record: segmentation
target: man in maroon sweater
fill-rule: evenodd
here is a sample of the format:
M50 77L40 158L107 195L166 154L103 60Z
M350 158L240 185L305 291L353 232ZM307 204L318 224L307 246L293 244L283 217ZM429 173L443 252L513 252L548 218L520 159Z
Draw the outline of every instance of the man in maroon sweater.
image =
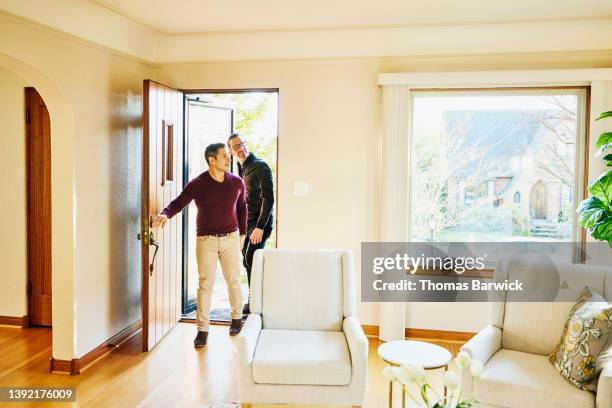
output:
M215 143L205 149L205 158L209 166L208 170L189 182L178 197L174 200L158 215L153 218L153 227L162 227L166 222L194 200L197 207L197 233L196 254L199 276L199 286L197 292L197 307L196 320L198 333L194 341L195 347L203 347L206 343L209 329L212 294L215 279L217 260L220 261L224 277L227 283L231 308L232 322L229 331L230 335L235 336L241 331L242 311L242 297L240 281L240 264L241 244L246 233L246 216L245 187L241 178L228 172L230 159L223 143Z

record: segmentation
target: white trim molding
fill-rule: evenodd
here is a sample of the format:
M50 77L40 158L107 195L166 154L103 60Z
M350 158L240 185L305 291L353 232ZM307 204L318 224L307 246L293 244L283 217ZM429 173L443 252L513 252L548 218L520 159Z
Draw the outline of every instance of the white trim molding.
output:
M512 87L529 86L579 86L591 85L591 81L612 81L612 68L602 68L600 69L569 69L547 70L511 70L489 71L443 72L390 73L380 73L378 79L378 84L382 86L393 85L404 85L411 89L428 88L482 87L501 87L508 86Z

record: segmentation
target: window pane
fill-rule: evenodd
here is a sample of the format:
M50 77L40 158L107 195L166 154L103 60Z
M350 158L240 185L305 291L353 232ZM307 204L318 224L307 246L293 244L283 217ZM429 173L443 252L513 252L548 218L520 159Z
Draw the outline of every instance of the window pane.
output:
M416 94L413 99L412 171L411 178L411 228L412 240L483 242L521 240L572 241L574 208L573 194L577 178L575 172L576 165L577 115L580 98L578 92L557 93L544 91L540 94L483 92L458 92L450 94Z

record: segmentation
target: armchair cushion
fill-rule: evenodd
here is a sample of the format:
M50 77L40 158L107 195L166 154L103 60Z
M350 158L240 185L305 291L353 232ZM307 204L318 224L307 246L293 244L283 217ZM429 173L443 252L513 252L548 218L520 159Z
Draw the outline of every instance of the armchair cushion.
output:
M503 349L500 349L489 361L485 366L485 374L478 385L477 397L485 406L489 405L513 408L537 407L574 408L593 408L595 404L595 395L590 392L576 388L557 373L555 369L544 356Z
M526 302L518 301L525 295L521 292L507 292L506 297L503 325L503 333L502 348L543 355L548 355L553 352L564 329L564 324L571 309L582 290L587 286L607 296L612 295L605 292L605 280L612 280L611 268L577 264L565 259L553 259L553 263L543 262L542 255L535 251L530 254L519 254L508 261L506 278L510 280L518 279L524 281L528 281L539 275L541 280L546 276L551 279L559 279L559 283L564 283L563 287L558 291L557 298L554 302ZM533 270L537 270L541 273L534 275ZM546 286L538 285L538 291Z
M260 333L252 365L252 373L254 382L258 384L322 385L348 385L351 381L351 358L344 332L264 329Z
M607 344L608 337L612 327L612 305L608 304L599 294L592 292L589 288L585 288L569 315L565 324L564 332L555 351L550 355L549 359L562 376L576 386L584 389L595 390L592 380L597 376L596 363L599 355Z
M344 251L332 250L286 250L262 250L262 266L264 270L261 279L261 302L257 291L252 291L251 295L256 305L261 304L264 329L339 331L342 330L344 302ZM350 292L345 295L350 297Z
M558 341L563 332L564 323L573 305L573 302L507 302L505 307L502 348L542 355L548 355L553 352Z

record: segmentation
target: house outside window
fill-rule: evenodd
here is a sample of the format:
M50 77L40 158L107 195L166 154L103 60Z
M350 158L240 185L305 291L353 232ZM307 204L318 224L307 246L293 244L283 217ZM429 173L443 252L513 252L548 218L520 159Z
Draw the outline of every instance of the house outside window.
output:
M430 240L427 218L435 218L435 240L452 242L537 241L574 241L579 239L575 217L576 197L581 197L584 162L580 152L585 140L583 123L587 93L585 88L565 89L541 89L513 91L504 90L425 92L413 92L412 114L413 122L411 142L411 240Z

